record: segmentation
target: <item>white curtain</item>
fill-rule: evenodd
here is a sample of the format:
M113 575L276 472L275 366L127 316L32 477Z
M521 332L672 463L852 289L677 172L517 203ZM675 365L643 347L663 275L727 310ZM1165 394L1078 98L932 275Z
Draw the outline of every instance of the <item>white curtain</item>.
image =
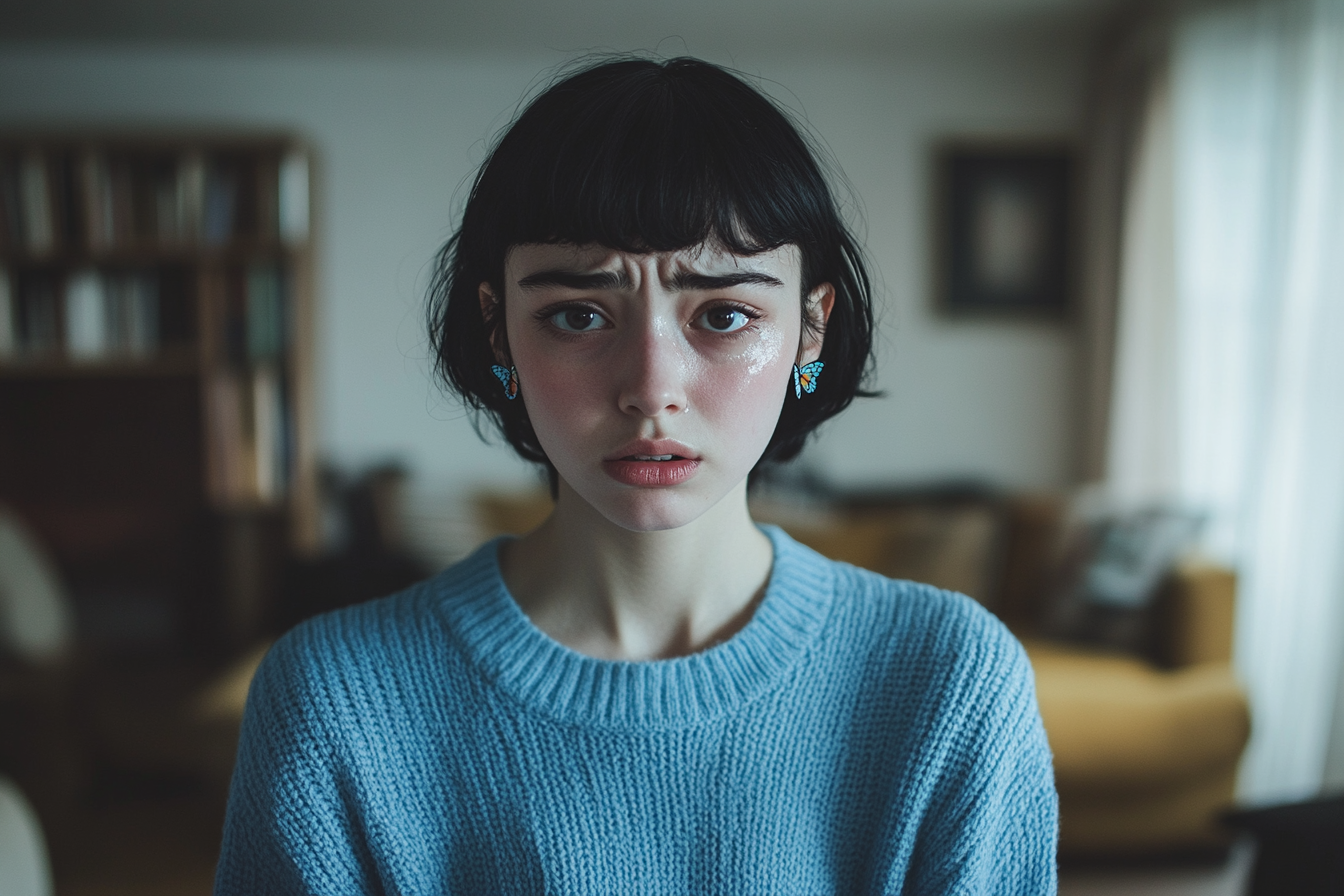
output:
M1130 506L1171 502L1180 491L1176 433L1179 425L1175 366L1179 353L1176 324L1172 113L1168 77L1159 68L1148 90L1148 98L1125 196L1117 295L1115 369L1110 403L1106 465L1106 497L1117 506Z
M1242 769L1241 798L1255 802L1300 798L1318 793L1324 779L1344 649L1344 0L1265 0L1203 9L1180 20L1173 31L1168 86L1156 84L1127 197L1107 477L1114 491L1127 498L1170 498L1210 512L1205 549L1241 571L1235 657L1252 700L1253 736Z

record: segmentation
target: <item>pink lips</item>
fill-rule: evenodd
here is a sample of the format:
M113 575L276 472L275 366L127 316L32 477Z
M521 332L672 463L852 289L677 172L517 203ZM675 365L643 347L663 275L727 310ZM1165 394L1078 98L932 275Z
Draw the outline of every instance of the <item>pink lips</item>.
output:
M635 487L665 487L677 485L688 480L696 473L700 463L698 455L689 447L671 440L637 440L623 446L608 455L603 461L603 470L619 483ZM670 459L653 459L670 456Z

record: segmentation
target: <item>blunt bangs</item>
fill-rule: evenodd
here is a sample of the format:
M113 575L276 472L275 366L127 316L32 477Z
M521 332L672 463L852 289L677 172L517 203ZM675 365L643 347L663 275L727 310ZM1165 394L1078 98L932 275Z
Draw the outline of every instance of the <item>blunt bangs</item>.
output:
M675 60L664 66L645 61L621 62L580 73L538 98L502 139L483 172L472 199L492 221L480 233L492 251L523 243L560 242L601 245L632 252L679 250L713 239L736 254L750 254L798 241L819 230L830 192L799 134L768 100L740 80L714 67L689 60Z
M811 430L859 397L871 366L871 287L861 251L843 223L815 153L789 118L758 90L728 71L693 58L663 61L624 59L597 64L562 78L536 97L500 138L477 174L458 230L440 252L430 298L429 325L439 374L470 409L485 414L523 458L546 465L554 490L556 475L532 429L523 400L507 402L491 370L496 344L508 353L501 315L483 316L477 289L488 282L503 301L504 261L510 247L532 243L597 244L628 252L676 251L711 241L738 255L751 255L792 243L800 248L803 296L822 283L831 283L837 294L819 358L827 365L817 391L801 401L789 398L762 461L784 461L797 456Z

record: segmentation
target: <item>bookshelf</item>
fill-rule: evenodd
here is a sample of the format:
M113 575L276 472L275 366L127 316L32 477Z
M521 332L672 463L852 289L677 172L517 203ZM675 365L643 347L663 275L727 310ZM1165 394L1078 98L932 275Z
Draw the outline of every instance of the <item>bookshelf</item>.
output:
M256 632L274 588L280 557L315 552L318 538L312 382L312 317L311 154L301 142L282 135L123 133L0 134L0 501L14 508L51 548L91 630L126 640L242 641Z

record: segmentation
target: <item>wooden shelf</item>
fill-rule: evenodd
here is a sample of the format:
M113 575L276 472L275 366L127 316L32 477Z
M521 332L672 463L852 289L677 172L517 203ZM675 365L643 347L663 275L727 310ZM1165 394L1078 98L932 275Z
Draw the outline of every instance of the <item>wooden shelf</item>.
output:
M121 357L106 357L93 360L74 360L60 356L28 360L0 360L0 379L108 377L175 377L200 375L199 352L192 346L172 346L161 348L148 358Z
M189 243L146 243L95 249L85 247L63 248L37 253L11 248L0 249L0 265L17 268L32 267L78 268L82 267L220 264L233 264L272 259L293 260L307 251L307 246L284 243L273 239L236 239L222 245L209 245Z
M312 355L311 154L299 141L270 132L54 131L0 134L0 396L0 500L25 518L51 548L68 579L91 592L168 594L201 640L239 641L254 637L273 583L265 572L285 551L314 552L318 528ZM125 531L126 543L93 556L79 546L89 533ZM157 526L109 525L108 508L131 502Z

